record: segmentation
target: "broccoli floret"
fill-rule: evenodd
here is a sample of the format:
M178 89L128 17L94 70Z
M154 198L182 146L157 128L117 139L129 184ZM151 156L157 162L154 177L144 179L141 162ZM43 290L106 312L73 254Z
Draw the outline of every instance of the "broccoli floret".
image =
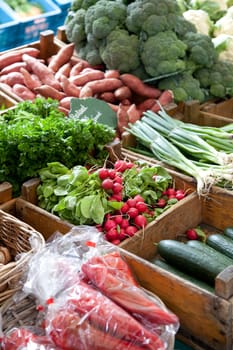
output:
M217 97L224 98L228 96L233 96L233 64L229 62L223 61L218 61L210 68L204 68L197 70L194 74L195 78L199 80L201 87L208 88L212 96Z
M116 29L107 36L105 44L100 49L100 54L101 58L105 64L108 69L117 69L121 72L127 72L136 69L140 65L140 61L138 53L138 49L139 41L137 36L133 34L130 35L127 30L121 29Z
M145 41L141 43L141 60L144 66L146 71L150 76L155 77L164 74L172 73L185 68L185 63L183 59L184 58L187 46L183 42L179 40L174 32L170 31L161 32L156 35L150 37Z
M196 79L190 74L186 72L184 72L171 77L166 78L159 81L158 87L162 90L172 90L174 95L174 98L175 102L179 102L191 100L198 100L202 103L205 99L205 95L202 89L201 89L199 81Z
M83 59L87 61L92 65L94 66L97 65L104 63L103 62L101 58L99 53L99 49L94 45L93 44L88 42L88 43L85 42L82 47L81 44L78 48L78 56Z
M170 27L168 22L166 16L162 15L163 16L154 15L150 15L147 20L143 23L142 27L142 31L143 31L149 36L155 35L160 32L169 30L170 28L168 27Z
M197 32L196 28L194 24L186 20L183 16L178 16L173 14L169 14L171 15L168 15L168 21L171 29L176 33L179 39L183 40L183 39L186 34L187 33L191 32L195 33Z
M152 23L150 18L152 15L161 16L166 16L170 13L175 13L173 14L181 15L180 9L176 1L172 0L162 0L164 1L156 0L137 0L128 5L127 10L126 26L129 31L138 34L143 30L143 26L149 28L149 23ZM159 27L161 26L161 22L159 19L158 26ZM153 28L156 28L156 23L153 23Z
M86 13L85 22L85 32L89 34L89 33L93 35L97 39L103 39L107 37L116 27L121 27L125 21L126 15L126 7L121 0L112 1L104 0L99 0L97 3L87 9Z
M188 32L184 37L183 41L187 45L187 49L186 53L189 60L193 61L197 66L202 67L209 67L213 65L216 61L217 59L217 54L212 41L210 37L206 35L200 33Z
M70 12L70 13L67 17L65 22L66 26L66 35L68 40L77 44L85 40L86 40L86 35L84 27L85 19L85 12L87 12L83 9L81 9L76 12Z

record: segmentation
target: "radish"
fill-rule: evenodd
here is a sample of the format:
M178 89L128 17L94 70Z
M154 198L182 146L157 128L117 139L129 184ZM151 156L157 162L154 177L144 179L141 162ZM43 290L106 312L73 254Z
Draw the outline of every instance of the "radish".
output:
M166 190L166 194L169 196L174 195L175 197L176 193L176 190L173 188L169 188Z
M120 226L120 227L125 229L126 228L130 225L129 222L129 221L130 220L126 219L123 218L121 223Z
M122 215L116 215L112 217L112 218L118 226L119 225L120 225L123 219Z
M112 241L116 239L118 239L118 234L117 229L112 229L108 231L105 233L105 238L109 241L111 242Z
M122 184L123 182L123 180L120 176L116 175L116 177L114 179L114 183L117 183Z
M139 213L138 209L134 207L130 207L127 214L128 214L130 218L135 218Z
M135 201L136 199L136 202L144 202L144 198L140 195L136 195L134 198Z
M125 233L129 236L131 237L134 236L134 235L138 230L136 226L131 225L129 226L125 229Z
M118 193L122 192L123 188L123 185L119 183L113 183L112 190L114 194L118 194Z
M110 179L115 179L116 175L116 171L114 169L110 169L109 171L109 175Z
M176 199L179 200L183 199L185 196L185 192L182 190L177 190L175 196Z
M139 215L135 217L134 220L135 225L141 228L145 227L147 225L147 221L146 217L142 215Z
M124 172L128 167L128 162L127 162L123 160L117 160L114 165L114 169L118 172Z
M100 168L102 169L99 169L98 174L100 179L103 180L107 178L108 178L109 174L109 173L108 169L104 168Z
M112 180L108 178L104 180L103 180L101 185L104 190L111 190L113 188L113 184L114 184Z
M127 235L124 228L121 228L119 233L118 231L118 239L121 241L125 239L126 237L127 239Z
M135 207L137 200L136 202L135 198L130 198L125 202L127 203L129 207Z
M104 230L108 231L112 229L116 228L117 225L115 221L111 219L108 219L104 224Z
M147 206L145 202L139 202L141 201L137 202L136 203L135 208L138 209L139 212L141 213L146 212L147 208Z
M190 240L198 240L198 235L196 231L194 230L196 229L188 229L186 232L187 238Z
M158 207L163 208L166 206L166 200L164 198L160 198L160 200L159 198L156 204Z
M129 209L129 205L126 203L124 203L120 210L122 214L123 214L127 213Z

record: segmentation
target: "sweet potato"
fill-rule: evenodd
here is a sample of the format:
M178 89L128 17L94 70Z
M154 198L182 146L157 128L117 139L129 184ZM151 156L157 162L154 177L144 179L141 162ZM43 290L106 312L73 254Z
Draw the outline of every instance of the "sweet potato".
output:
M49 69L46 65L42 63L37 59L29 56L30 55L24 54L22 57L23 61L27 63L30 68L32 69L33 73L37 75L43 84L48 85L58 90L60 89L60 84L55 78L54 74L51 69Z
M82 89L71 82L69 80L66 76L61 76L61 86L64 92L67 96L79 97L80 95L80 91Z
M144 96L150 98L157 98L161 95L161 91L158 89L153 87L146 84L139 78L131 74L127 73L120 75L120 78L124 84L130 88L134 93L140 96Z
M121 101L125 99L131 99L132 95L132 93L129 87L127 86L122 86L118 88L114 91L114 95L117 100Z
M13 86L18 83L24 85L24 77L22 73L20 72L10 72L9 74L1 76L0 78L0 82L2 82L12 87Z
M117 113L119 108L119 105L114 104L109 102L107 102L107 103L112 110Z
M163 91L158 99L159 103L163 106L168 104L174 101L174 96L172 91L170 90L167 90Z
M98 80L104 78L104 72L97 70L91 69L91 70L84 72L83 73L76 76L73 76L69 78L71 82L78 86L82 86L89 82Z
M22 73L24 80L25 87L26 85L30 90L34 90L34 88L35 88L42 85L43 84L39 81L33 78L33 74L32 76L25 68L21 68L20 71Z
M93 92L91 88L85 85L82 87L81 86L79 98L92 97L93 97Z
M74 43L70 43L60 48L60 50L53 56L52 56L50 61L48 65L48 69L49 67L53 72L57 72L60 67L62 67L65 63L69 62L74 52L75 45Z
M117 70L109 70L105 71L105 78L120 78L120 72Z
M22 61L22 58L23 54L26 54L32 57L38 57L40 52L39 49L31 47L26 47L13 51L2 53L0 56L0 69L2 69L16 62L18 62Z
M72 68L71 68L69 76L72 77L72 76L76 76L85 68L86 68L83 62L81 62L83 61L79 62L72 66Z
M133 104L127 109L128 121L130 123L134 123L141 118L142 114L142 112L138 109L137 108L135 104Z
M34 100L36 96L36 94L29 89L24 85L18 84L17 83L13 86L12 91L14 93L23 100Z
M59 106L60 106L68 110L70 110L70 106L71 100L73 97L71 96L67 96L63 98L59 101Z
M128 116L127 112L129 108L129 106L122 105L122 103L120 103L118 107L117 114L117 129L120 134L124 132L126 127L128 126Z
M105 102L109 102L112 103L116 102L116 99L113 92L104 92L99 95L97 95L97 99L98 98L105 101Z
M11 72L19 72L22 67L24 68L28 67L27 66L25 62L15 62L10 65L5 67L1 70L0 75L9 74Z
M138 104L137 105L137 109L141 110L143 112L152 108L152 106L156 103L156 99L152 98L148 98L146 99L142 102Z
M113 91L122 86L122 82L120 79L114 78L106 78L104 79L96 80L88 82L86 85L92 89L94 95L95 94L99 94L104 92Z
M55 74L55 79L59 81L62 75L63 76L69 77L70 75L71 70L71 66L70 62L68 62L61 67L60 68Z
M61 106L58 106L59 111L65 114L65 116L68 116L69 112L69 110Z
M59 101L66 96L64 92L60 91L49 85L42 85L42 86L35 88L34 91L42 96L46 98L51 97L53 99L59 100Z

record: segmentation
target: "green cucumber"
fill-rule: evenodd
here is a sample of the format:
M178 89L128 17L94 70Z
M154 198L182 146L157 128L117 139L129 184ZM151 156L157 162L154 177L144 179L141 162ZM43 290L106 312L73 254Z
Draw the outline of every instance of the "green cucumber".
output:
M229 265L233 265L233 259L230 258L224 254L223 254L219 251L213 248L207 244L197 240L189 240L187 243L188 245L201 251L202 251L203 254L206 254L211 257L217 261L222 261L224 264L224 262Z
M223 254L233 259L233 240L230 238L222 234L212 234L208 236L206 240L206 244L217 250Z
M223 232L225 236L229 237L229 238L233 239L233 227L226 227Z
M174 240L168 239L166 240L161 240L157 245L158 252L161 257L171 264L185 272L214 286L216 276L227 267L227 264L217 261L211 257L192 247L184 243Z
M213 293L214 293L214 288L197 278L193 277L177 268L162 260L157 258L157 259L151 261L153 264L164 269L169 272L186 280L194 284L203 289L205 289Z

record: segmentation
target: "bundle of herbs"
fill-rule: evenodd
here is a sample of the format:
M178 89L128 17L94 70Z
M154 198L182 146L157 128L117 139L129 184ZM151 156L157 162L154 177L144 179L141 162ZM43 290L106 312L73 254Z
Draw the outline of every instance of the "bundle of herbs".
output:
M136 138L145 148L150 150L157 159L195 178L197 182L197 190L199 194L206 194L214 184L222 187L233 188L233 141L232 128L201 127L190 123L185 123L169 116L162 107L158 114L151 111L146 111L142 119L133 124L129 124L128 131L136 137Z
M21 102L14 108L6 111L0 118L0 182L7 181L11 182L16 193L20 190L21 184L28 179L34 177L38 176L38 170L44 167L50 162L59 161L69 168L77 164L84 165L102 164L109 154L105 146L114 139L115 134L115 130L90 118L83 119L73 118L67 118L58 108L58 102L55 100L42 98L38 98L34 101L25 101Z

